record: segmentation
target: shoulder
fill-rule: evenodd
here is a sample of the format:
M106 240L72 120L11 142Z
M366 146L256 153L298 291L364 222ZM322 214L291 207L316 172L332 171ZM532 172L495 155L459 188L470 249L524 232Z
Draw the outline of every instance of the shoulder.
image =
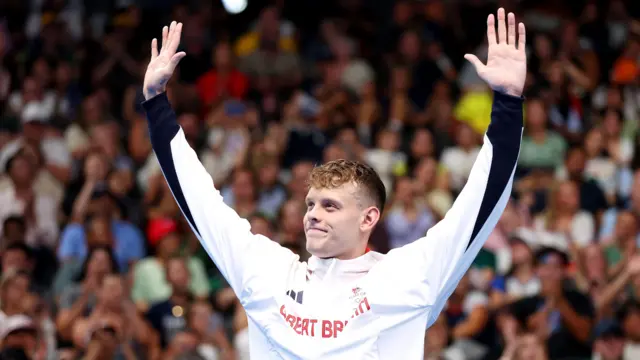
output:
M136 262L135 266L135 270L136 272L145 271L159 271L163 270L159 263L155 258L151 257L147 258L143 258Z

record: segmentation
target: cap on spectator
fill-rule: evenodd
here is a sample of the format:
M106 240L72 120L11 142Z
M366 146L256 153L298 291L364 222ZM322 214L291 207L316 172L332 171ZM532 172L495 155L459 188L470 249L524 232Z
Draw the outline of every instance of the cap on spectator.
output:
M593 339L603 338L608 337L624 337L623 331L621 327L618 322L612 319L604 319L597 324L594 328L593 333Z
M37 123L44 124L48 123L49 117L49 111L47 111L46 107L41 104L37 102L28 102L24 107L21 113L21 120L23 124L32 123Z
M536 260L538 264L542 264L546 263L551 255L558 255L561 259L563 265L565 266L569 265L569 258L567 254L559 249L552 247L547 246L539 249L536 253Z
M514 233L508 237L508 240L509 244L514 244L518 243L528 246L526 247L530 247L530 245L528 241L523 237L525 236L521 236L517 233Z
M36 331L35 325L31 318L25 315L14 315L6 318L0 328L0 340L4 340L6 336L14 332L22 330L27 330Z
M177 230L178 226L177 222L173 219L161 218L150 220L147 226L147 237L150 245L155 246L163 238L167 235Z

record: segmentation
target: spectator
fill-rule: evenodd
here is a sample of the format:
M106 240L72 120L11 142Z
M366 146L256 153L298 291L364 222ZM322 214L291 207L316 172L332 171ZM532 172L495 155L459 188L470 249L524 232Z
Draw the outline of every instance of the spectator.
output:
M90 313L95 307L99 290L105 277L109 274L118 274L118 267L110 247L104 246L102 247L95 247L91 249L79 272L76 275L71 284L63 284L59 286L64 288L58 299L58 313L56 321L59 335L64 339L71 340L73 324L80 318Z
M173 259L179 254L180 238L177 232L177 223L170 219L156 219L149 223L148 236L151 246L155 248L155 256L144 259L137 263L133 270L133 279L132 297L140 310L144 311L155 303L164 301L170 297L171 291L171 285L166 274L175 273L182 270L182 265L187 267L189 290L194 296L201 299L209 297L209 286L206 279L206 271L200 259L191 256L185 259Z
M58 204L55 198L36 191L34 182L36 177L37 168L24 151L19 151L6 162L6 172L9 176L11 184L0 193L0 220L4 222L8 217L16 215L24 217L26 225L25 241L34 246L39 246L43 245L53 249L58 234L57 211Z
M248 88L248 80L245 75L238 71L233 65L234 60L230 44L226 43L219 43L215 49L212 61L214 68L201 76L197 81L198 91L201 103L205 105L207 109L211 107L222 99L229 97L237 99L243 99L246 95Z
M512 304L513 312L520 323L529 331L534 333L546 342L549 357L555 359L589 356L591 354L590 341L591 331L595 314L591 300L583 294L575 291L566 289L564 284L567 277L568 256L561 251L551 248L543 248L536 254L537 270L541 285L540 294L524 298Z
M91 313L83 316L74 323L72 333L73 342L75 346L85 352L90 351L95 344L91 335L97 332L106 331L111 336L105 344L99 335L97 339L102 345L108 345L116 353L115 358L131 358L131 352L137 357L143 356L152 357L158 350L158 345L153 332L149 331L151 328L142 317L138 314L134 304L126 297L123 281L118 274L110 274L105 276L97 292L97 301ZM117 343L112 344L113 340Z
M542 242L548 245L561 247L568 249L570 243L574 242L580 247L584 247L594 241L595 224L592 215L580 209L578 188L574 182L566 181L557 185L557 188L551 191L549 200L547 203L547 208L544 213L536 217L534 221L534 227L538 232Z
M534 98L527 101L526 114L526 132L523 137L519 160L519 167L528 170L552 170L559 166L564 157L567 146L565 139L558 133L547 129L547 114L544 103L539 99Z
M413 181L409 178L405 177L397 178L394 188L394 200L384 221L385 225L390 237L390 245L392 249L406 245L423 236L427 231L435 223L433 215L425 204L416 197L416 193Z
M37 329L31 318L24 315L14 315L6 318L3 322L2 328L0 328L0 341L2 353L7 355L10 358L8 354L11 353L18 358L20 351L24 359L31 359L41 352L38 348L37 333Z
M594 337L595 341L594 346L594 360L619 359L623 359L624 349L624 335L620 325L614 321L606 320L598 324L594 329Z
M511 267L507 274L503 276L497 276L491 285L491 306L494 310L510 304L523 298L537 295L540 291L540 281L535 272L535 260L533 251L527 243L521 238L515 236L510 239Z

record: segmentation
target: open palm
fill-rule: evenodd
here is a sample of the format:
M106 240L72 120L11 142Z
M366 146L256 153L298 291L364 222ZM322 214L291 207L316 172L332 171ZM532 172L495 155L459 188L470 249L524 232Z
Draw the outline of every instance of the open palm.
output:
M525 27L523 23L518 24L518 38L516 42L516 25L515 16L512 12L508 14L508 27L505 17L505 12L503 8L498 9L498 33L496 38L495 20L493 14L489 15L487 21L488 52L487 65L483 64L475 55L470 54L466 54L465 58L473 64L478 74L492 89L515 96L521 96L523 91L526 78L526 55L525 48L526 38Z
M175 53L179 45L182 28L182 23L176 23L174 20L169 27L165 26L162 32L162 45L160 51L158 51L157 44L157 39L153 39L151 45L151 58L146 71L144 79L143 91L144 95L147 100L165 91L166 86L180 60L187 54L184 52Z

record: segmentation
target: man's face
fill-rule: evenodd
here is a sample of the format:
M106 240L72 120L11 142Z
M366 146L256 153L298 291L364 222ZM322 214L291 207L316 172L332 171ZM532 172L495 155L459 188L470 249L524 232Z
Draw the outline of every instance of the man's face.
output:
M271 227L269 223L266 219L259 217L255 217L250 220L251 227L251 231L255 234L259 234L265 236L269 238L273 238L273 233Z
M24 238L25 234L25 229L23 223L15 221L8 221L5 225L3 232L8 244L14 243L19 241Z
M17 183L27 183L31 181L34 175L33 167L26 156L22 155L18 155L13 161L12 165L9 171L9 174L12 180Z
M8 282L4 287L3 292L1 295L0 300L4 301L7 304L19 304L21 300L25 297L28 291L30 283L30 279L25 275L22 274L17 276Z
M621 359L624 353L625 341L624 337L610 335L609 336L605 336L596 340L594 346L595 352L599 354L603 360L614 360Z
M6 251L1 258L2 262L2 271L5 272L11 269L22 270L26 270L28 267L28 258L24 251L20 249L13 248Z
M564 278L564 264L562 259L559 255L555 254L548 254L542 260L538 266L538 275L542 283L543 287L548 286L556 286L559 284L561 284Z
M236 174L233 180L233 192L236 198L246 201L248 200L252 200L254 196L254 192L252 174L245 171L241 171Z
M118 308L122 302L124 295L124 290L121 278L117 275L108 275L103 279L100 296L103 304L111 308Z
M188 291L190 280L190 274L186 264L184 260L177 258L175 258L170 260L167 266L168 281L172 285L173 289L176 289L180 291Z
M306 247L310 254L323 258L334 257L349 259L362 255L355 253L363 241L367 241L362 233L371 231L378 219L377 210L373 207L361 207L357 200L358 190L355 184L345 184L339 187L330 189L325 188L321 189L311 187L306 198L307 211L304 217L304 228L307 242Z

